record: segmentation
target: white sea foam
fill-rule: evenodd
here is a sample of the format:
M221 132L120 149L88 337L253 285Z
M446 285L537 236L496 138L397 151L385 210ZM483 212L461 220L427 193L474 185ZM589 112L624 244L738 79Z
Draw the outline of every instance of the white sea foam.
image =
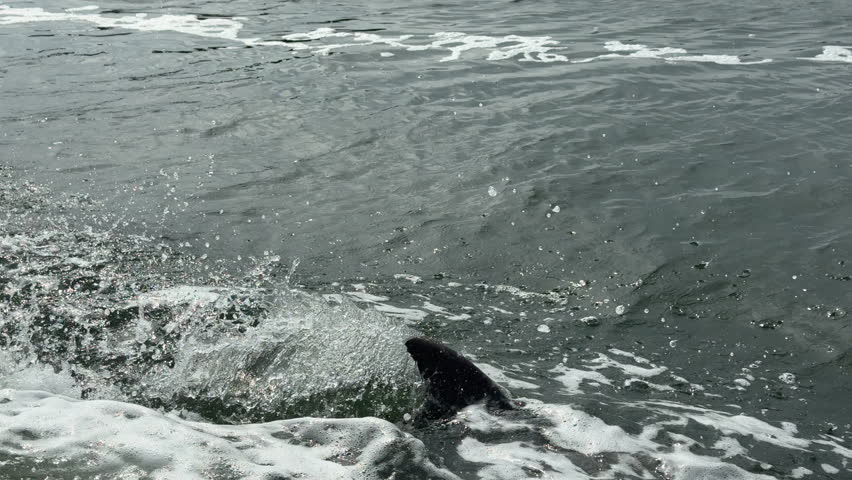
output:
M729 437L725 437L718 440L713 444L712 448L723 451L722 458L730 458L747 454L747 450L739 441L734 438Z
M636 354L629 352L624 351L616 348L609 348L608 351L613 354L630 358L638 363L651 364L649 360Z
M68 9L62 12L50 12L40 8L14 8L0 4L0 25L64 21L89 23L104 28L121 28L134 31L155 32L171 31L196 36L225 40L249 46L284 46L293 50L308 50L321 55L348 49L376 46L382 47L378 54L383 57L393 56L388 47L410 52L434 51L446 53L439 61L444 62L475 58L491 61L514 60L537 63L568 62L581 63L614 58L657 59L672 62L703 62L724 65L748 65L772 62L771 58L744 62L739 56L714 54L692 55L684 48L667 46L654 48L643 44L628 44L617 41L606 42L603 49L613 52L588 58L571 60L565 53L568 47L549 36L506 35L502 36L474 35L462 32L436 32L424 38L418 38L413 35L385 36L376 33L339 31L328 27L318 28L312 31L287 34L271 41L238 35L244 26L239 17L229 18L201 19L194 15L166 15L150 16L144 13L121 16L96 13L97 7L91 6ZM841 47L826 47L825 52L816 60L852 61L848 51Z
M371 294L361 291L355 291L345 293L356 300L361 302L374 303L378 303L388 301L389 299L388 297L375 295Z
M365 291L366 286L357 283L354 287L357 291L345 292L345 294L357 302L366 303L372 306L372 308L388 316L405 320L409 322L418 322L426 318L429 314L428 307L423 310L412 308L406 308L384 303L390 300L388 297L371 294Z
M238 34L244 25L239 21L225 18L201 19L194 15L168 15L150 16L144 13L125 16L112 16L95 13L78 13L92 10L91 5L84 10L78 10L62 12L49 12L41 8L13 8L6 5L0 5L0 25L7 25L40 22L56 22L69 21L90 23L103 28L120 28L128 30L154 32L171 31L196 36L221 39L248 44L256 43L256 39L240 38Z
M515 442L496 444L486 444L472 438L465 438L457 449L461 457L471 462L489 464L478 472L478 477L487 480L509 480L531 478L539 478L573 480L589 479L585 472L572 463L566 456L522 442Z
M751 382L744 378L738 378L733 380L733 381L737 386L737 388L743 390L751 385Z
M747 444L766 443L791 450L791 454L822 443L797 437L783 429L746 415L738 415L670 402L657 402L625 404L624 408L651 407L653 421L647 420L639 433L629 433L619 426L610 424L573 406L543 403L533 399L526 399L528 407L539 419L530 424L491 415L480 406L465 408L460 417L471 430L492 435L501 432L540 431L550 443L566 450L578 452L590 458L619 459L609 465L601 464L610 470L604 474L574 470L568 478L619 478L618 472L640 478L654 478L646 464L636 463L635 458L655 459L654 469L671 479L771 479L771 476L748 472L727 461L736 457L752 461L751 452L737 439L750 438ZM479 472L482 478L527 478L509 467L539 470L539 466L525 449L549 455L549 451L541 450L523 443L514 442L509 450L497 445L488 445L469 437L458 449L463 457L473 460L474 453L490 465ZM695 447L703 447L702 442L668 429L672 427L685 427L690 420L712 427L721 436L712 445L713 450L723 451L721 457L698 455L691 450ZM789 472L790 477L800 478L813 472L798 466ZM841 471L829 463L823 463L819 466L829 474ZM555 463L545 462L559 472L566 475L568 470L554 467ZM673 443L664 441L667 436Z
M688 55L688 50L677 47L649 47L643 44L626 44L619 41L609 41L604 44L604 48L611 52L618 52L572 61L576 63L584 63L598 60L620 58L647 59L657 59L672 62L697 62L714 63L722 65L748 65L768 63L773 60L765 59L753 61L744 61L737 56L731 55L716 55L712 54L696 55Z
M68 8L64 11L71 12L93 11L99 9L99 7L95 5L90 5L86 6L72 8Z
M500 433L524 431L532 428L528 423L516 422L490 414L482 404L474 404L462 410L458 415L460 420L464 422L467 427L479 432L488 433Z
M625 388L633 388L634 384L639 388L649 388L657 391L666 392L671 392L675 390L673 387L656 383L648 382L648 381L636 378L630 378L625 380L623 384Z
M533 399L525 399L529 409L549 425L540 427L530 424L528 430L539 430L550 443L566 450L578 452L590 458L612 458L618 454L619 461L608 466L608 474L588 474L581 471L579 478L604 478L619 477L613 472L620 472L643 478L655 478L642 464L630 463L629 458L641 457L657 459L655 469L669 478L681 480L726 478L733 479L772 479L770 476L748 472L724 460L735 457L749 458L749 453L735 436L752 437L755 441L769 443L796 451L812 442L786 434L783 430L756 419L742 415L733 415L690 406L679 412L676 403L668 403L669 409L654 407L659 415L656 420L646 422L639 433L629 433L619 426L610 424L573 406L543 403ZM685 426L688 419L709 425L721 433L713 448L724 452L721 458L696 454L691 449L701 443L683 434L666 431L671 426ZM499 417L486 418L481 412L467 417L477 426L473 430L493 433L501 430ZM507 465L526 465L530 460L526 451L503 451L497 446L491 446L493 451L499 451L502 462ZM463 443L459 453L466 456L473 451L488 455L480 443ZM494 476L492 467L487 468L479 474L487 478L511 478ZM512 430L522 430L523 424L512 422ZM625 404L624 408L635 408L641 404ZM668 436L674 443L660 441ZM465 446L478 447L465 450Z
M434 466L428 459L422 442L400 431L391 423L374 418L344 419L319 419L305 418L258 424L233 426L191 422L136 405L112 401L80 401L43 392L7 390L0 391L0 416L4 419L0 434L0 456L9 462L4 469L17 469L14 476L29 477L37 470L40 478L245 478L264 478L268 476L319 479L346 479L379 478L381 470L403 468L419 470L424 476L447 479L458 479L452 473Z
M651 377L659 375L667 371L667 367L661 366L659 367L653 364L649 364L651 368L647 368L619 362L606 355L599 353L597 358L590 361L588 367L596 370L600 369L613 368L620 370L629 375L640 377Z
M791 477L795 479L798 479L806 477L805 476L813 474L813 471L808 469L804 467L797 467L791 471Z
M538 389L539 387L532 383L509 377L500 369L489 364L481 363L477 362L476 365L488 376L500 384L513 389L515 388L522 389Z
M454 314L450 312L447 308L436 305L427 301L423 303L423 309L431 313L436 315L441 316L449 320L466 320L472 317L468 314Z
M650 401L643 404L662 414L683 420L691 420L712 427L726 435L750 436L759 441L794 450L805 450L812 442L799 438L784 428L776 427L764 421L742 414L733 415L725 412L698 407L691 406L687 409L679 403L662 401Z
M391 305L381 304L376 304L373 309L392 317L398 318L412 322L417 322L425 319L428 315L428 313L417 309L396 307Z
M598 385L602 384L611 385L610 380L605 376L599 372L580 369L570 368L561 364L550 370L551 372L560 374L553 379L562 383L566 392L570 394L583 393L580 387L584 382L588 382L594 385Z
M489 306L490 309L496 312L506 315L514 315L514 312L495 306Z
M131 302L133 306L181 305L182 304L189 304L197 306L214 303L221 298L222 295L229 291L212 287L196 286L180 286L146 293L138 296L135 302Z
M740 57L732 55L720 55L706 54L704 55L681 55L663 58L667 61L674 62L688 62L709 63L713 63L721 65L751 65L769 63L773 61L770 59L764 59L753 61L743 61Z
M852 449L845 447L841 445L836 441L822 440L814 440L813 443L814 443L831 447L831 451L836 454L845 457L845 459L852 460Z
M789 451L790 459L808 453L822 459L816 466L827 473L844 470L852 451L842 445L844 440L839 438L808 439L798 435L799 427L791 422L772 423L737 411L733 413L667 400L653 400L634 402L618 402L617 409L626 411L625 416L641 415L634 425L638 431L610 423L586 411L579 405L545 403L537 399L523 398L533 416L494 415L481 405L472 406L462 411L458 417L473 433L457 449L463 458L488 464L478 472L479 478L527 478L539 475L543 478L655 478L660 475L676 480L708 479L769 480L775 477L739 467L744 461L775 472L782 467L754 458L768 446ZM633 353L613 348L610 353L631 359L643 366L623 364L601 354L583 364L589 370L566 367L563 363L550 370L565 387L565 393L578 394L583 383L612 386L617 375L636 374L644 379L666 374L669 370ZM574 458L564 452L576 452L594 460L600 471L567 468ZM501 443L495 440L495 435L520 432L525 436L540 434L544 437L541 441ZM793 479L812 474L812 470L793 465L787 475ZM536 446L543 443L565 450L560 453ZM719 452L715 455L698 454L708 449ZM477 439L476 434L488 434L488 440ZM659 389L669 391L671 387L656 384ZM682 378L668 374L679 382L687 382ZM695 425L703 426L695 434ZM641 380L633 377L626 382Z
M493 288L495 292L502 293L507 293L518 298L523 299L539 298L553 303L559 305L564 305L568 303L567 297L563 295L561 296L556 292L541 293L524 290L514 286L501 284L490 287L484 284L479 284L480 288ZM579 288L586 285L579 283L573 283L574 288Z
M466 313L453 313L446 308L427 301L423 301L421 308L416 308L413 306L407 308L387 303L391 298L377 295L366 292L366 286L361 284L352 285L357 290L344 293L356 302L369 304L372 308L389 316L403 319L410 322L417 322L422 320L431 314L437 316L450 320L456 321L468 319L472 317ZM326 294L324 297L328 300L336 302L340 301L341 296L337 294ZM407 280L415 282L423 281L418 277L403 277Z
M659 429L651 426L639 437L628 434L619 426L607 424L601 419L568 405L550 404L528 401L528 408L547 420L552 425L543 429L544 435L551 441L563 448L576 451L588 456L609 452L636 452L644 450L647 443L647 437L654 437Z
M577 367L569 367L561 363L549 371L558 375L553 379L562 383L564 392L569 394L586 393L582 386L587 385L599 388L603 386L613 387L619 383L625 387L649 388L661 392L671 392L677 390L672 382L680 385L687 384L691 392L703 391L704 387L690 382L682 377L672 374L667 367L654 364L647 359L633 353L611 348L608 353L633 359L638 365L620 362L602 353L595 353L596 357L582 361ZM648 379L664 376L669 380L662 380L668 383L652 382Z
M415 284L422 283L423 281L421 277L415 275L405 274L394 274L393 278L398 279L400 279L407 280Z
M799 58L808 60L828 62L839 62L852 63L852 47L836 46L823 46L823 52L811 58Z
M444 307L439 306L427 301L423 303L423 308L428 311L434 313L442 315L448 315L448 310Z

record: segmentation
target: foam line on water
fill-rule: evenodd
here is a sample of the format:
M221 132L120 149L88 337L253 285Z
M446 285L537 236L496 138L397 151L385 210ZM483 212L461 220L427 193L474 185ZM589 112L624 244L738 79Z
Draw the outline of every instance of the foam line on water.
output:
M573 63L585 63L598 60L623 58L634 59L655 59L670 62L686 62L713 63L723 65L750 65L770 63L773 59L765 59L753 61L745 61L734 55L714 55L710 54L698 55L689 55L687 50L682 48L668 47L653 48L643 44L626 44L619 41L609 41L604 44L604 48L612 53L597 56L573 61Z
M0 25L8 25L41 22L58 22L73 21L90 23L103 28L119 28L138 31L153 32L170 31L203 37L220 39L243 43L247 45L255 43L256 39L238 37L243 24L237 20L225 18L201 19L194 15L168 15L150 16L144 13L127 16L109 16L96 13L80 13L92 10L92 6L84 7L63 12L49 12L41 8L15 8L5 5L0 5Z
M705 54L695 55L680 47L652 47L642 44L628 44L617 41L605 42L604 47L609 53L582 59L571 59L565 54L568 47L549 36L529 36L513 35L495 36L443 31L434 33L422 40L416 40L413 35L383 36L375 33L339 31L328 27L318 28L312 31L287 34L273 41L238 36L244 26L239 17L231 18L200 19L195 15L165 15L153 16L143 13L125 16L111 16L93 12L98 7L90 6L68 9L63 12L50 12L40 8L15 8L0 4L0 25L69 21L90 23L103 28L118 28L146 32L158 32L169 31L208 38L225 40L249 46L284 46L292 50L309 51L321 55L348 49L376 46L383 46L380 56L385 59L393 56L385 47L412 52L432 51L447 53L438 61L445 62L474 58L483 58L488 61L517 60L523 62L548 63L582 63L610 59L633 59L662 60L668 62L694 62L724 65L750 65L768 63L773 59L746 61L735 55ZM824 53L814 60L852 61L842 47L827 47Z
M298 47L304 49L311 49L320 54L326 54L348 48L381 45L399 48L411 52L433 50L437 51L448 50L450 54L438 60L444 62L459 60L466 51L486 51L485 60L496 61L516 58L520 61L527 62L547 63L558 62L585 63L597 60L617 58L654 59L672 62L695 62L714 63L722 65L748 65L768 63L773 59L765 59L754 61L744 61L737 56L712 54L696 55L689 55L687 49L672 47L652 48L642 44L625 44L619 41L611 41L604 44L605 49L612 52L629 52L605 54L583 59L573 60L563 53L555 53L567 48L549 36L532 37L515 35L498 36L471 35L461 32L438 32L430 36L432 42L423 44L403 43L413 36L385 37L376 34L340 32L326 27L309 32L282 36L284 42L313 42L329 38L352 38L352 43L322 44L315 46L308 46L304 43L297 43ZM271 44L276 42L265 42Z

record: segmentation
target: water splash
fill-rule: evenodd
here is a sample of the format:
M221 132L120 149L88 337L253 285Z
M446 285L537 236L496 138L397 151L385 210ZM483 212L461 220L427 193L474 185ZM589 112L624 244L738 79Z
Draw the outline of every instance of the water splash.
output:
M416 405L417 374L402 345L411 332L404 323L361 308L344 299L330 303L321 297L270 282L270 270L280 266L273 255L242 266L249 273L243 278L205 270L204 260L150 238L82 228L66 209L84 212L95 207L74 197L53 204L46 189L12 179L10 174L0 184L0 200L10 208L0 227L0 343L5 352L0 361L0 385L17 388L38 388L86 398L118 399L151 406L194 410L213 420L237 422L298 416L351 416L376 415L397 419ZM209 284L192 269L202 269L218 279L216 285ZM288 281L299 262L294 261L288 275ZM31 374L51 370L55 375ZM25 378L42 379L33 384Z

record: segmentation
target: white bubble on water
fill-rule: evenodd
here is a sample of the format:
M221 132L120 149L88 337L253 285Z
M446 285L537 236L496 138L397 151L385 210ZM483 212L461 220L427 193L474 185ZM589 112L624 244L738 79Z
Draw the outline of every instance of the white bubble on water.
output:
M491 197L496 197L498 193L494 186L489 186L488 191L488 195Z
M550 333L550 331L551 331L549 326L542 324L537 327L537 331L543 333Z
M808 469L804 467L797 467L791 471L791 477L795 479L799 479L805 477L805 476L813 474L813 471Z
M752 384L747 379L743 378L738 378L734 380L735 384L743 388L748 387Z
M787 384L793 384L795 383L797 379L795 375L791 373L787 372L781 374L778 378L783 382Z

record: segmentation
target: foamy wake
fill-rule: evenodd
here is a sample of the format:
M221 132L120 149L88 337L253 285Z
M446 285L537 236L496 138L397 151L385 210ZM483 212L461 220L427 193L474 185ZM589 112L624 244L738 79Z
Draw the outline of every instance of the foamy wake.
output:
M530 478L575 479L579 480L633 478L766 480L852 473L852 453L842 438L826 433L810 438L799 434L798 427L790 422L771 422L743 413L734 406L724 410L676 400L646 397L638 401L627 401L624 395L610 394L618 384L627 387L632 380L664 384L689 383L666 368L630 352L611 349L577 365L570 376L562 365L552 370L552 379L564 385L565 402L525 398L526 409L497 416L481 405L469 406L456 417L461 439L455 446L459 459L476 466L478 479L495 480ZM452 465L441 469L430 462L425 444L388 422L374 418L340 419L303 418L248 425L219 425L197 422L131 404L112 401L82 401L40 391L0 389L0 454L4 459L3 473L16 477L30 474L120 478L305 478L312 479L429 478L456 479ZM519 371L502 372L494 366L485 366L489 374L507 386L537 394L538 386L518 379ZM582 405L585 398L591 404L609 403L611 408L590 410Z
M187 479L206 478L272 478L359 479L386 478L380 472L401 470L419 478L457 479L455 475L432 464L427 458L423 443L390 423L376 418L342 419L323 419L303 418L266 423L234 426L194 422L132 404L104 400L80 401L43 391L0 390L0 453L4 478L31 478L35 472L39 478L153 478Z
M525 62L550 63L582 63L611 59L629 59L660 60L668 62L695 62L725 65L752 65L773 62L769 58L747 61L737 55L723 54L690 54L686 49L678 47L652 47L642 44L626 44L619 41L607 41L602 47L610 53L575 60L567 55L568 47L549 36L531 36L509 35L502 36L472 35L460 32L438 32L420 40L413 35L385 36L373 33L339 31L332 28L319 28L309 32L285 35L277 39L266 39L238 36L244 25L242 17L201 19L194 15L163 15L153 16L143 13L125 16L113 16L96 13L97 6L71 8L61 12L49 12L41 8L15 8L0 4L0 25L7 25L42 22L85 22L104 28L116 28L147 32L174 32L208 38L219 39L250 46L285 46L289 49L324 54L350 49L381 46L380 57L396 56L388 48L410 52L432 51L445 53L438 61L445 62L468 58L475 52L481 58L491 61L514 59ZM805 60L852 63L852 52L848 47L826 46L821 54Z
M690 479L743 479L805 478L815 473L852 473L852 449L846 448L844 438L822 433L815 438L800 437L797 425L790 422L774 423L742 413L734 405L727 411L666 399L650 399L632 402L617 399L624 396L614 391L620 386L629 390L634 382L650 383L650 389L670 391L675 384L681 392L714 396L703 392L703 388L673 374L667 369L629 352L612 349L574 368L556 366L554 380L563 383L566 403L546 403L537 399L525 398L527 413L496 416L481 406L471 406L458 415L470 435L463 439L457 449L462 459L486 465L477 473L482 479L547 478L574 479L649 478ZM606 409L618 424L606 420L606 415L595 416L573 402L584 400L594 405L600 402L611 405ZM514 388L527 389L531 395L538 393L515 383Z

